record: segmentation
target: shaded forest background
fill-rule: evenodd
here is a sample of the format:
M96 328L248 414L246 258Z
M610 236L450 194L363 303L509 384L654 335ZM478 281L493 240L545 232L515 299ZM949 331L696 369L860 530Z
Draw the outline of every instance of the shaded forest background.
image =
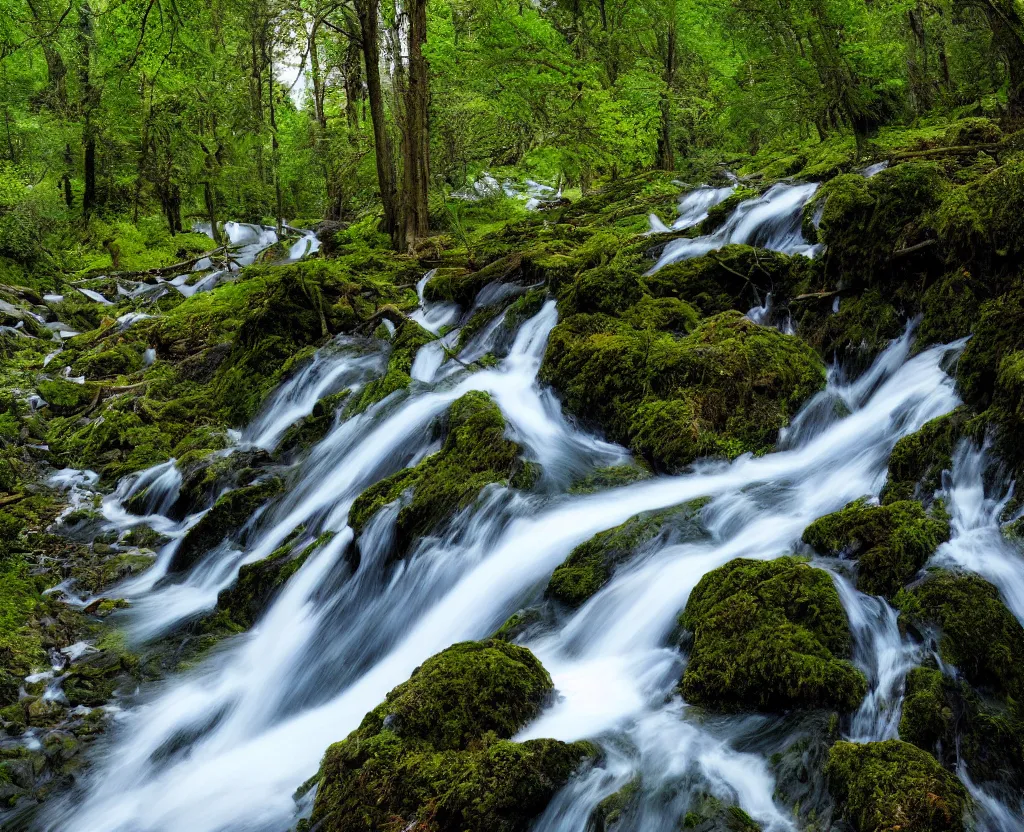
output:
M458 225L446 196L486 172L537 179L555 187L589 192L598 182L656 166L696 179L729 157L827 141L848 141L860 153L885 125L921 126L934 119L978 114L1013 121L1024 117L1024 14L1017 0L417 0L149 0L4 0L0 23L0 253L9 267L65 256L68 238L112 239L111 222L178 233L199 220L279 223L322 218L350 221L369 213L398 250L412 250L431 227Z

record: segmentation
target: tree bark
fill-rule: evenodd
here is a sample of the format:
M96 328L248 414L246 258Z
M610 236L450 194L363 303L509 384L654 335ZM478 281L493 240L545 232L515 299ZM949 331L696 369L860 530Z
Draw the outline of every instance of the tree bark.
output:
M658 167L666 171L672 171L676 168L674 147L672 142L671 91L675 79L677 56L677 24L674 1L669 11L665 44L664 85L660 101L661 125L658 143Z
M88 0L84 0L79 9L79 26L78 37L80 53L79 58L79 80L81 87L81 100L83 115L82 140L84 151L84 168L83 215L87 217L96 206L96 138L92 115L98 96L91 77L91 50L94 32L93 28L92 11Z
M418 240L428 234L429 140L428 116L429 94L429 68L421 49L427 38L426 0L408 0L409 28L409 56L408 79L405 100L405 127L403 131L404 215L405 247L412 254Z
M380 75L380 58L378 36L378 16L376 0L355 0L355 6L360 25L361 43L364 58L367 89L374 135L377 173L384 215L381 230L388 234L397 246L399 227L398 195L392 146L387 126Z

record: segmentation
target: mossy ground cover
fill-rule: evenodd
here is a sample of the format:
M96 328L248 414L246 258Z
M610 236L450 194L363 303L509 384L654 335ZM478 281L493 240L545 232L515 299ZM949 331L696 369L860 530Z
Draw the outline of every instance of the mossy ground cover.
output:
M837 512L818 519L803 532L803 541L822 554L832 557L852 557L858 559L857 585L860 590L869 594L893 597L923 566L939 545L949 539L949 525L945 519L930 517L916 501L899 501L873 507L860 499Z
M516 731L538 714L553 689L550 677L529 650L501 641L459 643L427 660L408 681L394 689L346 740L329 747L320 769L318 789L310 826L330 832L357 828L404 829L411 825L434 832L515 832L525 829L582 761L596 753L588 743L565 744L554 740L509 741Z
M693 633L693 642L681 689L685 700L717 710L730 711L740 710L783 711L792 708L829 708L847 712L855 708L866 693L866 679L846 658L852 649L849 625L836 590L828 574L787 556L773 561L735 560L705 575L695 587L679 620L683 628Z

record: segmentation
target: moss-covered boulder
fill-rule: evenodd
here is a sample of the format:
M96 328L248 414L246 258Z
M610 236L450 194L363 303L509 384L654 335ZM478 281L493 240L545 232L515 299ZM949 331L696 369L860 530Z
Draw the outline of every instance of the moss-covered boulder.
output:
M460 398L450 408L440 428L444 438L441 450L413 467L405 469L371 486L356 499L350 512L349 523L357 534L380 508L399 499L406 500L399 511L396 524L396 557L405 554L415 537L434 528L471 503L485 485L502 482L523 486L530 484L532 468L521 461L519 445L505 437L506 424L500 410L485 392L473 391Z
M540 710L552 691L551 678L529 650L500 641L458 643L428 660L366 717L347 739L330 747L324 757L311 824L325 832L361 829L420 829L428 832L514 832L525 830L582 761L596 752L588 743L565 744L551 739L514 743L509 739Z
M234 490L219 498L212 508L189 530L176 551L169 567L170 572L188 571L211 548L242 527L268 499L280 493L284 487L283 481L277 477Z
M700 522L700 511L706 501L694 501L679 507L637 515L619 526L599 533L589 540L574 548L565 561L554 572L545 591L548 596L576 608L599 591L611 578L615 569L627 561L644 548L659 540L663 545L699 539L706 533Z
M939 545L950 538L949 524L943 519L932 518L916 501L900 501L875 507L859 499L840 511L818 519L804 530L803 541L821 553L831 557L854 557L858 560L857 585L860 590L869 594L893 597L923 566Z
M329 542L334 533L329 532L299 550L290 542L280 547L264 559L251 563L242 565L235 583L218 594L217 611L225 612L230 619L242 629L248 629L252 626L285 584L302 566L312 553Z
M813 260L800 256L792 256L744 245L730 245L703 256L671 264L643 278L644 284L650 293L659 298L674 297L692 304L704 315L712 315L729 310L745 312L754 306L762 304L767 294L772 292L776 300L791 298L810 278L816 267Z
M956 666L971 684L1024 701L1024 628L1002 602L996 587L976 575L936 571L920 584L897 595L895 603L909 620L922 628L933 626L940 629L939 650L943 661Z
M881 495L882 503L888 503L915 498L929 499L941 486L942 473L952 469L953 454L966 429L967 415L965 409L959 408L953 412L929 421L917 432L901 438L896 444L890 457L888 469L888 479Z
M1024 714L1016 701L980 696L964 681L929 667L919 667L911 670L907 677L899 727L899 738L931 753L949 770L955 771L961 761L966 763L971 776L977 782L1001 782L1011 788L1020 788L1024 781Z
M540 373L559 390L568 409L585 420L603 428L611 438L627 444L662 470L678 470L701 456L727 456L768 450L803 401L825 384L824 368L816 354L800 340L756 324L734 311L708 318L682 339L653 329L642 330L619 318L598 314L572 316L553 330Z
M756 822L739 806L731 805L708 793L703 793L694 797L682 820L681 829L685 832L761 832L761 826Z
M832 793L842 807L844 817L852 823L857 832L888 832L897 828L903 832L957 832L964 829L964 815L971 802L964 786L929 754L910 744L897 740L862 744L839 742L832 747L826 769Z
M865 677L845 658L851 651L849 624L830 575L787 556L773 561L737 559L705 575L694 588L679 622L694 635L691 653L681 684L685 700L719 710L783 711L792 708L826 708L849 712L857 706L867 690Z
M891 283L894 271L899 280L905 271L930 270L934 265L911 257L893 258L897 251L908 249L922 241L930 231L932 213L939 204L947 185L941 166L933 162L908 162L893 166L870 178L855 174L840 175L823 185L818 199L824 202L819 229L819 240L827 246L823 267L830 282L853 281L858 285L870 284L883 277ZM939 256L927 247L920 250L922 256Z

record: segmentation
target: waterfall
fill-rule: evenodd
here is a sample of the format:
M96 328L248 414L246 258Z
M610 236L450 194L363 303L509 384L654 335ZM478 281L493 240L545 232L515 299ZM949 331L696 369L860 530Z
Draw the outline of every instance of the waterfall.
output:
M654 214L650 214L651 233L666 233L685 230L694 227L707 218L711 208L722 203L735 192L737 186L731 185L727 187L717 188L706 186L701 186L689 192L680 198L677 209L679 215L669 228Z
M489 369L471 373L445 360L436 383L419 381L358 415L339 422L293 471L289 490L255 516L244 552L221 543L176 583L166 582L167 555L126 589L133 606L124 616L130 639L150 639L212 606L242 564L262 559L302 525L304 541L332 529L336 536L311 555L251 631L226 643L194 669L143 692L139 701L120 714L75 802L51 807L47 828L69 830L287 828L297 811L290 793L315 770L327 743L342 738L425 658L459 640L484 637L530 600L574 546L638 513L707 496L703 517L709 539L657 548L618 572L606 587L554 630L526 641L552 673L560 698L521 737L597 738L610 750L607 765L571 783L539 822L540 829L581 829L595 802L638 774L652 790L678 776L737 802L768 829L790 829L786 814L773 800L773 777L762 754L736 751L735 742L761 718L703 724L674 693L685 659L665 642L694 584L708 571L735 557L773 558L794 546L808 522L882 486L887 456L896 440L957 405L953 384L942 368L953 347L935 347L908 359L908 337L895 342L867 375L848 385L834 372L827 396L849 403L850 415L821 417L813 430L799 430L799 417L784 449L763 457L697 464L692 471L584 496L563 493L572 478L596 466L623 462L626 452L573 428L536 376L550 330L558 320L553 300L520 328L505 358ZM427 426L455 400L472 389L490 392L508 420L510 433L543 468L549 487L528 495L494 485L442 530L419 541L405 562L389 567L386 556L395 512L381 511L363 532L357 565L342 556L351 543L347 509L367 485L433 451ZM276 394L245 435L257 438L308 406L313 392L331 372L315 362ZM665 826L671 809L654 801L645 804L645 829Z
M651 272L657 271L669 264L703 255L731 244L747 244L785 253L812 256L817 252L817 247L807 243L801 232L804 206L813 198L819 186L815 183L807 184L793 184L779 183L771 187L762 196L742 202L723 225L713 233L691 239L683 238L668 243Z

